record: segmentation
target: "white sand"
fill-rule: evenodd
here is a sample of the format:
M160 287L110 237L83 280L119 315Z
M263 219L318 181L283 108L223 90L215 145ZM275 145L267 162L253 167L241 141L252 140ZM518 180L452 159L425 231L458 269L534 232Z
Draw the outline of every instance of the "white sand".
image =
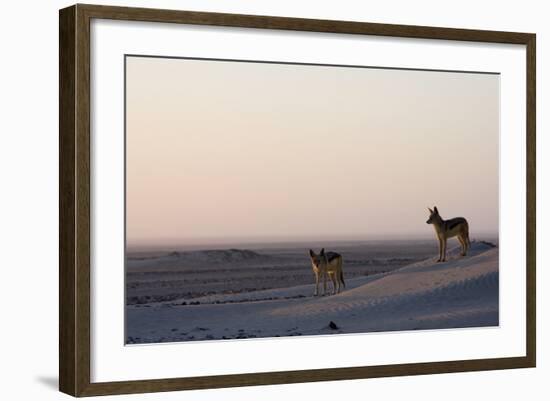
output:
M220 294L185 300L127 306L127 342L132 343L165 342L196 340L203 340L362 332L492 326L499 325L498 301L499 296L498 249L480 242L474 242L467 257L460 257L458 248L451 249L447 263L436 263L434 258L409 265L388 273L356 278L346 281L347 287L342 293L333 296L313 297L313 284L285 288L226 295Z

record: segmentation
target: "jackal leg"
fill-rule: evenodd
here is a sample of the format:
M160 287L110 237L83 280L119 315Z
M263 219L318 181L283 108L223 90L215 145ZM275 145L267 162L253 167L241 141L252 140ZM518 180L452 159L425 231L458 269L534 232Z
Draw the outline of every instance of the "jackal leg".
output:
M330 274L330 276L333 286L333 295L337 293L337 286L336 273L334 272Z
M461 255L464 256L466 256L466 252L467 248L466 241L461 234L457 238L461 245L462 249Z
M314 296L318 296L319 288L319 273L315 272L316 284L315 289Z
M462 240L464 243L464 249L463 256L466 256L468 250L470 246L469 232L469 228L466 226L463 231L460 235L459 238L462 238Z

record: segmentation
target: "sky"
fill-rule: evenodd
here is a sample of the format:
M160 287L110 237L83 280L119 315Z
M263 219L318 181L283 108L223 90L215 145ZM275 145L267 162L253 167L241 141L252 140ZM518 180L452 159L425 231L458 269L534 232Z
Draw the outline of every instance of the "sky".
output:
M427 225L428 208L437 205L443 218L463 216L469 221L471 236L498 232L499 208L499 75L489 74L362 68L138 57L133 56L126 59L126 232L128 245L156 245L215 241L315 239L371 239L433 236L433 228Z

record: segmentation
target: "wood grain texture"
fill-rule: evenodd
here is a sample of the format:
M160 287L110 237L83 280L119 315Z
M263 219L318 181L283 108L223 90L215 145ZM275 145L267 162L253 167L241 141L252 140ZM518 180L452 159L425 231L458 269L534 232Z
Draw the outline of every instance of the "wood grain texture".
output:
M88 396L172 391L264 385L343 380L350 380L370 378L419 375L503 369L522 368L530 366L526 358L501 358L493 359L441 362L345 368L322 369L261 373L183 378L96 383L87 388L81 395Z
M81 394L89 385L91 364L90 355L90 219L90 60L90 24L89 18L86 14L81 12L77 5L76 20L76 112L76 186L75 190L76 218L77 223L75 247L76 251L76 267L77 271L76 282L77 294L76 311L77 315L76 334L77 345L76 360L77 365L76 386L77 394Z
M60 129L59 213L60 219L59 313L60 391L75 396L84 396L228 387L382 377L532 367L536 365L536 269L535 265L536 245L536 151L535 40L535 34L355 22L165 10L87 5L79 5L60 10L59 20L60 38L60 87L59 119ZM527 50L527 239L527 338L526 344L527 354L523 357L359 367L277 372L182 378L95 383L90 382L90 187L90 18L159 22L251 28L432 39L520 44L525 45Z
M59 110L60 138L60 283L59 291L60 345L59 389L67 394L78 395L90 385L90 167L90 143L89 98L90 94L89 79L89 19L76 5L59 11L60 36L60 106Z
M527 175L526 180L527 184L526 203L527 207L526 232L526 272L527 276L526 280L527 286L526 290L527 296L526 308L527 358L532 367L536 367L536 37L534 34L529 36L526 52L526 71L527 105L526 109L527 113L526 129L527 153Z
M525 44L528 40L530 34L523 33L434 27L373 23L350 21L342 21L250 15L187 11L90 5L81 4L78 8L95 18L105 18L121 20L178 23L219 26L300 31L321 32L416 38L469 41Z
M75 52L76 48L74 32L75 26L75 7L60 11L59 22L59 125L60 129L59 146L59 301L59 387L61 391L71 394L75 394L75 381L76 363L75 359L76 343L76 333L74 329L76 321L75 252L75 206L74 202L75 196L75 115L74 111L76 99Z

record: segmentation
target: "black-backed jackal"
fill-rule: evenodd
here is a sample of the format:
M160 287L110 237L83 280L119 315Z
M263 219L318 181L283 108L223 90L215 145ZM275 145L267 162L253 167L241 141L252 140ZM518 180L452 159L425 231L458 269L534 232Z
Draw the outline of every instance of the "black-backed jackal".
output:
M327 286L327 274L333 282L333 294L340 293L342 286L345 288L342 265L343 265L343 260L341 255L335 252L325 252L324 248L317 255L312 249L308 250L316 280L315 295L317 297L320 278L323 278L324 288L323 296L326 294Z
M470 245L469 232L469 226L467 220L462 217L458 217L447 220L443 220L438 211L437 207L434 206L433 210L429 208L430 215L426 223L433 225L439 242L439 257L438 262L444 262L446 259L446 255L447 239L456 236L462 247L461 255L465 256Z

